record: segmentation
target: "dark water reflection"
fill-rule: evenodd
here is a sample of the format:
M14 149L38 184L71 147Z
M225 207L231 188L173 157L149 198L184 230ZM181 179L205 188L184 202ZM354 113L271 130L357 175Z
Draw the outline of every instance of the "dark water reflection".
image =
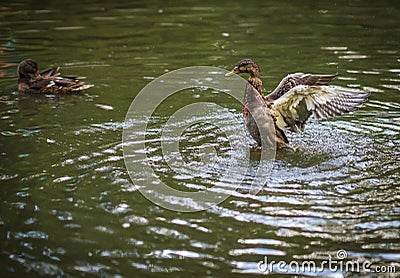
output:
M399 213L400 100L399 33L400 7L397 1L364 2L354 1L318 2L304 1L203 3L149 1L145 3L111 2L13 2L0 4L0 108L1 114L0 129L0 270L4 277L19 277L27 275L127 277L136 276L155 276L160 274L225 276L233 273L260 274L256 264L267 256L269 260L298 261L313 260L320 264L339 250L347 250L347 261L371 261L373 266L395 266L400 272ZM290 134L290 140L300 146L298 151L279 151L268 184L256 195L226 185L226 191L233 194L228 200L209 210L195 213L178 213L158 207L144 198L130 180L124 165L121 137L126 112L135 95L150 81L166 72L186 66L205 65L230 69L241 57L252 57L261 64L266 90L270 90L286 73L299 71L325 73L339 72L338 85L372 91L370 100L356 112L336 120L310 123L304 134ZM35 58L41 67L62 66L62 73L86 76L96 87L83 94L70 96L24 96L16 93L16 63L27 57ZM200 159L204 144L215 147L222 156L230 151L220 130L205 125L198 125L186 132L182 151L188 161ZM171 183L187 190L213 186L218 182L213 175L190 168L183 169L185 175L178 175L160 163L155 170L165 173ZM230 100L223 101L222 95L193 90L179 104L195 100L224 102L221 119L233 112L240 118L240 105ZM307 276L381 276L373 273L333 272L326 267L317 275L309 271L301 272ZM253 152L246 166L250 172L257 169L259 155ZM150 158L159 162L161 152L159 144L150 145ZM277 277L291 271L287 268L281 270L274 268ZM252 142L242 141L244 148ZM154 120L165 121L165 115Z

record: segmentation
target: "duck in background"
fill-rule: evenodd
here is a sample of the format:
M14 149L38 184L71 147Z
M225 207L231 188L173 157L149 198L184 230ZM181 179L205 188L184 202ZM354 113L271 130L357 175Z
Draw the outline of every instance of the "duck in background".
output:
M39 72L37 63L31 59L25 59L19 63L17 70L18 78L18 90L20 93L41 94L62 94L76 92L84 90L93 87L94 85L84 83L80 81L81 77L70 76L66 77L61 77L59 71L59 67L49 69Z

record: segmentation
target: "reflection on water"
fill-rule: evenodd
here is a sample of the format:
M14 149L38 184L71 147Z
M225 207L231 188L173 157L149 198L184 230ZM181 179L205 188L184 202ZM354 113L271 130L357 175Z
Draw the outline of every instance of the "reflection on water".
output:
M373 4L353 1L342 3L309 5L306 0L290 4L283 2L250 3L246 5L204 2L200 5L189 3L103 3L69 4L37 3L33 5L14 2L0 5L1 24L0 51L0 185L0 271L11 277L30 275L129 277L133 275L148 276L163 273L221 276L233 274L260 274L256 264L264 259L288 262L314 260L317 264L336 257L338 250L347 250L345 261L371 261L373 266L394 266L400 271L398 184L400 147L399 58L398 39L399 5L386 1ZM121 138L126 111L136 94L153 79L168 71L186 66L201 65L228 67L242 57L252 57L260 63L267 92L288 72L341 73L335 84L371 91L370 100L355 112L338 119L320 122L312 121L303 134L289 134L289 140L298 147L295 151L285 150L277 152L272 171L262 191L255 195L250 193L247 183L259 168L260 153L251 150L249 159L242 153L234 153L224 131L209 123L209 119L220 119L232 131L239 128L236 121L229 121L228 114L234 114L240 122L241 107L219 93L190 91L175 100L179 106L196 100L225 103L219 115L209 114L204 118L194 117L176 122L176 126L190 126L178 137L165 137L166 143L179 144L183 166L174 169L176 153L162 154L160 134L172 107L160 109L146 132L148 140L145 151L154 171L174 187L188 191L211 189L216 187L232 197L208 210L194 213L177 213L155 205L143 197L131 180L125 168ZM35 58L43 67L60 65L65 73L86 76L96 87L84 94L65 96L24 96L16 93L16 67L19 61L28 57ZM318 275L309 270L300 273L306 276L375 276L370 273L333 271L326 266ZM232 155L238 166L222 186L218 179L230 162ZM239 190L234 182L243 169L247 176ZM252 142L249 138L239 142L247 153ZM186 200L183 206L201 206L194 201ZM291 271L274 268L279 276Z

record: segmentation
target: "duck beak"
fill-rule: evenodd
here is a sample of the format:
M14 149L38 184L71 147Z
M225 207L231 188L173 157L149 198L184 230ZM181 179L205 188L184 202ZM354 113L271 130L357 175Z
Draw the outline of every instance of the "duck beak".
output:
M236 67L232 69L233 70L225 74L225 77L228 77L233 75L238 74L240 73L239 69Z
M40 75L39 71L36 71L34 74L35 77L39 77Z

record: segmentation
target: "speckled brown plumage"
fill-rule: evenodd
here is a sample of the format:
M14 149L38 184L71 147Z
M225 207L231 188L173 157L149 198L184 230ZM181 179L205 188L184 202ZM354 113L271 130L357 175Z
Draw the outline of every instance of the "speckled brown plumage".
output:
M263 134L274 132L273 136L277 148L289 147L289 142L283 130L288 130L296 132L303 131L307 121L311 116L317 119L323 119L337 117L353 110L364 102L369 96L368 92L345 88L329 86L330 83L338 74L324 75L319 75L299 73L291 74L282 79L277 88L265 97L262 93L262 82L260 78L260 69L258 65L250 59L242 59L226 76L243 73L249 73L248 83L245 90L243 106L242 112L245 124L250 134L259 146L264 145L260 131ZM275 129L265 130L269 126L263 124L268 121L272 121Z

